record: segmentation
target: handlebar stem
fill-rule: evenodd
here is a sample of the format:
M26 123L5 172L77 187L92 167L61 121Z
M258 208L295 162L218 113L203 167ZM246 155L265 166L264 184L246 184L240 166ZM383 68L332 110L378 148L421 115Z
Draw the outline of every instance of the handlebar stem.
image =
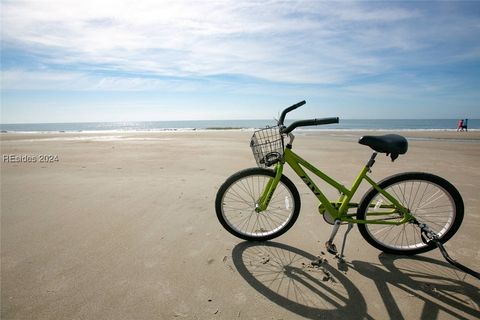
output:
M291 147L295 138L294 134L290 132L291 133L288 133L289 142L288 142L287 146L289 146L290 145Z

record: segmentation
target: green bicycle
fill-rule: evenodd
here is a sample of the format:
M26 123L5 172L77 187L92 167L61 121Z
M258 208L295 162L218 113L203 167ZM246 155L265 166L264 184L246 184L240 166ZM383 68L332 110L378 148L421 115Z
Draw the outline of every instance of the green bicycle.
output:
M216 197L216 214L221 224L227 231L241 239L259 241L269 240L280 236L292 227L299 215L301 204L300 196L293 182L283 174L284 165L288 164L299 177L304 181L320 202L319 212L327 223L333 225L332 233L325 244L328 252L343 257L344 250L347 236L354 224L358 225L360 233L367 242L378 249L388 253L411 255L429 251L446 242L456 233L460 226L464 215L464 204L461 196L455 187L445 179L432 174L420 172L409 172L393 175L377 183L368 176L378 153L386 153L394 161L398 156L407 152L408 142L403 136L392 134L377 136L364 136L358 142L373 149L373 154L351 186L347 188L321 171L292 151L294 139L293 130L298 127L338 123L339 118L326 118L295 121L287 127L283 124L287 113L303 105L305 100L283 110L276 126L255 131L250 144L258 167L242 170L229 177L221 186ZM306 173L306 169L339 191L340 197L333 201L328 199ZM372 186L358 204L351 201L360 185L364 180ZM339 254L333 240L342 224L348 224L340 254ZM285 145L284 141L288 136L289 140ZM266 169L274 165L273 169Z

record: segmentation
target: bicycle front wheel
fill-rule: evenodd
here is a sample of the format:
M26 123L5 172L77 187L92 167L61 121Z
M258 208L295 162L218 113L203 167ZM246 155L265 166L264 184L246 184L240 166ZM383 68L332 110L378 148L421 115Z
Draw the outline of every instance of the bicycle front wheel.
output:
M267 209L261 212L256 212L259 200L263 193L268 183L275 175L274 171L260 168L251 168L239 172L228 178L218 191L216 198L216 211L217 217L224 228L232 234L242 239L247 240L263 241L278 237L292 227L299 214L300 208L300 199L299 194L295 186L286 176L282 176L278 184Z
M452 237L459 228L463 219L464 211L463 201L457 189L445 179L431 174L418 172L403 173L389 177L378 183L381 188L397 199L402 206L408 209L419 223L424 223L439 236L440 241L444 243ZM427 245L422 240L419 227L412 223L398 225L370 224L358 224L359 230L365 240L375 247L387 253L410 255L426 252L437 247L433 244ZM379 219L375 212L392 205L390 201L373 188L363 198L357 212L357 218L361 220ZM389 221L401 221L403 217L397 213L382 217Z

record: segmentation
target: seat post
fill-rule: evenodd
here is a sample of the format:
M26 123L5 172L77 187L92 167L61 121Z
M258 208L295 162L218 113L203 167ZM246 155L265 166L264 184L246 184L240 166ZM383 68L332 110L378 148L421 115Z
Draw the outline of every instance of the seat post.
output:
M373 152L372 156L371 157L367 163L366 165L368 169L369 168L370 169L373 165L375 163L375 159L378 153L377 152Z

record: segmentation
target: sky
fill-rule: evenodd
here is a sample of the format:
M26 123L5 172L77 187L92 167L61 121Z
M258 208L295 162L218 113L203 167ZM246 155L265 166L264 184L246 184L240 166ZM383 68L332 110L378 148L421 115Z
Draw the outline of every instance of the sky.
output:
M1 1L1 123L24 123L230 119L270 119L278 116L283 108L305 99L307 104L294 112L292 119L335 116L352 119L399 118L480 118L480 1L329 2L315 1L240 1L236 0L208 1L103 1L99 0L65 1Z

